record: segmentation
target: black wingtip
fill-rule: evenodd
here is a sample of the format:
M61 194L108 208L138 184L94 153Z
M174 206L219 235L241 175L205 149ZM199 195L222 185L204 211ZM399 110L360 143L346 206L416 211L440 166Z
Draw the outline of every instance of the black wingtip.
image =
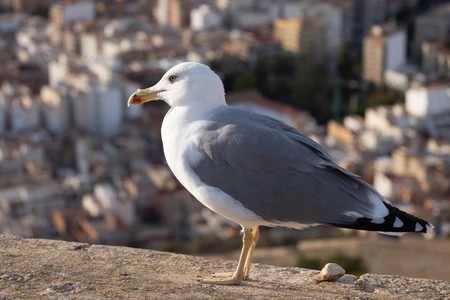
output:
M372 219L370 218L358 218L352 223L343 224L337 223L327 223L330 225L337 227L361 230L376 231L387 233L400 233L405 232L428 233L433 232L434 226L428 222L405 212L387 203L383 203L389 210L388 215L383 218Z

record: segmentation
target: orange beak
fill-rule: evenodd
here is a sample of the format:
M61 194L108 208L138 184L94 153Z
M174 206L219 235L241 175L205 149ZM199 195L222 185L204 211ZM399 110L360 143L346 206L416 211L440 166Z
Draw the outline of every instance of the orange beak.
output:
M146 88L148 89L139 89L134 93L130 96L127 103L128 107L131 105L138 105L151 101L158 100L161 98L157 95L161 92L163 92L163 90L155 90L151 88Z

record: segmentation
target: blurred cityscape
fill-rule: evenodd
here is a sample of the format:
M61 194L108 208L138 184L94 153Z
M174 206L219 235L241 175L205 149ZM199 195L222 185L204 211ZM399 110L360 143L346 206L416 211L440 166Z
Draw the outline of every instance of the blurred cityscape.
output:
M402 209L431 221L437 227L430 239L443 240L450 237L450 2L434 0L221 0L0 0L0 130L0 233L22 236L137 247L188 253L215 253L240 248L239 226L204 208L175 179L165 163L159 127L168 108L163 102L126 108L127 99L136 89L153 86L170 67L186 60L206 63L220 75L224 83L229 104L276 118L294 127L323 145L340 165L360 175L383 195ZM304 232L267 227L261 237L261 246L293 245L300 240L362 235L366 233L317 226ZM450 266L440 278L450 280ZM450 250L449 242L438 247Z

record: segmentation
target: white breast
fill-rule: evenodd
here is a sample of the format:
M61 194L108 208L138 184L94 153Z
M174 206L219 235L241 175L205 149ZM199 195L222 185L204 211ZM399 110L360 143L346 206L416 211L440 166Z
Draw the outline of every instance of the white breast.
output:
M195 173L191 167L192 164L203 158L204 154L197 145L199 128L203 125L203 122L198 120L205 120L204 116L194 116L181 107L177 107L170 110L164 119L161 131L165 157L170 168L176 177L185 188L198 200L208 208L225 217L236 222L245 228L254 228L259 225L268 224L263 219L244 207L242 204L221 190L204 184Z

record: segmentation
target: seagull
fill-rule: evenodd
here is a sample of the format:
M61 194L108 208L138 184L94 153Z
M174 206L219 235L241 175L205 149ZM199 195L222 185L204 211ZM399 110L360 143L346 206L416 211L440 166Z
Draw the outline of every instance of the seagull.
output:
M398 209L358 176L334 163L324 148L295 129L273 118L228 106L225 100L224 88L221 79L208 66L199 63L185 62L172 67L154 87L138 90L128 99L128 106L161 99L171 107L164 118L161 130L165 157L168 165L179 182L201 203L213 211L239 224L243 232L243 246L235 272L216 274L200 279L200 282L211 284L240 284L249 277L251 259L259 237L259 226L280 226L297 229L323 224L338 227L394 234L409 232L429 233L435 228L429 223Z

